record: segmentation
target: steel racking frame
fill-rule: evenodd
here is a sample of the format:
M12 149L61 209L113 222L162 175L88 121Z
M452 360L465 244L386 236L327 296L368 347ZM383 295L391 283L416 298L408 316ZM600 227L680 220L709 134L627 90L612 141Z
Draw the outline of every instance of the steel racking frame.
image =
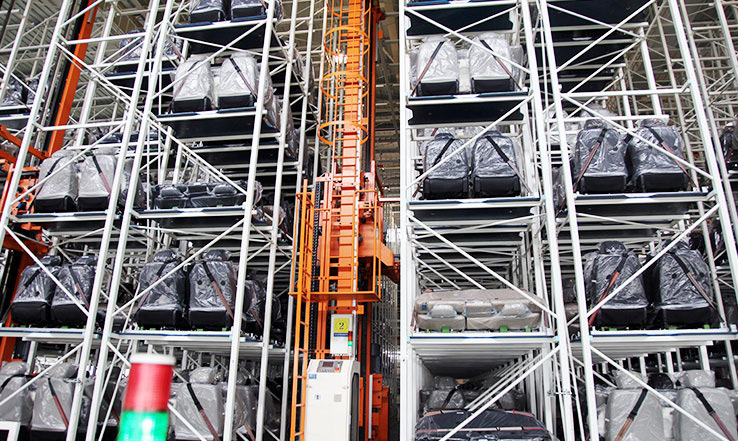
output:
M401 362L401 439L413 439L413 426L417 418L419 389L430 380L430 374L457 373L467 379L483 369L503 377L498 386L467 408L473 411L493 402L525 372L537 370L535 389L528 389L531 409L555 433L555 410L560 410L561 439L598 439L597 412L594 392L595 376L639 362L644 373L647 361L656 358L659 370L673 371L682 369L681 348L697 348L701 367L710 369L709 346L725 352L728 375L735 388L737 379L731 344L737 337L735 325L723 322L717 329L591 330L587 320L595 311L586 304L582 255L607 238L621 240L643 255L654 254L647 266L692 231L703 236L709 261L713 259L706 223L709 218L721 223L726 242L727 268L720 268L709 262L720 313L724 316L722 296L735 297L738 263L731 219L736 219L734 203L720 152L712 106L703 106L726 96L709 92L700 64L713 61L697 53L694 36L680 25L688 22L686 5L701 3L675 0L632 2L636 5L609 22L569 10L573 2L511 0L507 1L441 2L400 2L401 168ZM414 189L424 174L415 171L423 110L410 95L410 53L417 39L426 34L442 34L471 43L468 37L487 30L511 31L527 42L527 98L531 105L522 112L523 148L533 160L541 188L540 199L512 198L504 200L418 201ZM575 193L569 161L571 125L589 118L584 111L633 136L637 122L652 117L670 117L680 129L688 151L681 163L701 186L690 191L656 194L586 195ZM551 305L545 329L536 345L514 333L419 333L413 329L413 300L423 287L458 289L466 286L493 287L488 276L509 266L511 281L537 293ZM499 219L491 208L486 214L482 207L494 207L499 210L526 207L531 221L517 232L531 235L534 263L527 266L509 258L477 258L476 253L494 253L511 242L495 241L492 235L475 235L475 230L500 231L512 219ZM507 98L466 95L449 98L424 98L422 105L481 109L484 101L504 102ZM567 319L563 303L562 278L574 276L579 328L571 328L578 319ZM724 15L712 38L721 38L724 69L732 68L735 55ZM562 167L566 203L564 211L553 205L552 168ZM432 121L437 126L480 126L492 121ZM713 88L735 87L725 70L718 72ZM490 23L510 11L513 26L507 30ZM619 116L608 115L592 104L604 103L618 110ZM467 209L457 220L440 212ZM573 31L589 36L587 40L570 38ZM681 72L674 73L673 61L682 61ZM665 62L669 69L655 70L653 64ZM434 244L422 244L422 238L435 237ZM526 286L526 277L544 280ZM556 351L553 364L541 362ZM478 210L479 218L468 219L472 209ZM676 213L668 208L672 204L683 205ZM426 32L419 31L418 21L424 24ZM607 48L593 54L595 46ZM511 108L502 106L498 116ZM578 397L580 383L585 396ZM459 14L469 14L463 23ZM535 22L529 8L536 10Z
M88 317L85 329L1 327L0 335L31 341L30 362L43 343L65 344L67 348L57 362L72 358L79 366L67 440L75 440L78 427L86 423L85 440L97 439L97 423L110 417L98 414L112 365L126 366L127 355L134 350L162 351L177 355L182 367L212 364L228 368L225 428L233 426L237 373L244 368L260 386L255 440L262 441L265 432L264 407L267 379L281 376L286 385L291 326L287 319L285 347L271 343L272 297L287 292L289 276L286 271L291 253L291 232L281 230L267 213L253 211L257 179L267 180L273 196L272 213L279 215L283 196L293 197L303 178L306 133L314 128L314 110L310 60L315 56L312 41L315 19L322 14L322 6L313 1L282 1L285 16L279 21L274 15L276 0L267 1L267 16L237 22L183 25L191 1L154 0L143 6L134 1L112 2L93 0L75 12L73 0L65 0L57 14L40 77L42 87L32 105L17 158L18 165L37 166L37 162L28 152L31 145L40 145L47 133L66 129L65 145L79 156L103 143L90 140L92 130L123 134L108 209L102 212L12 215L11 208L18 197L7 198L0 221L0 243L6 236L21 239L11 228L16 223L33 223L40 226L52 252L68 258L81 251L99 256L89 311L79 305ZM121 283L135 277L136 271L159 247L177 247L187 257L180 268L213 246L234 250L238 260L238 278L233 327L222 332L151 330L137 329L130 321L133 301L146 293L142 290L120 307ZM233 112L202 111L197 119L218 122L235 116L250 123L239 133L177 136L177 116L166 112L174 82L167 78L178 60L163 51L172 38L184 41L183 54L207 51L210 59L237 51L249 51L261 61L254 110ZM133 159L133 169L146 171L147 185L182 182L200 176L231 183L247 197L242 207L205 209L135 210L133 192L128 193L122 213L116 210L126 157ZM61 127L47 124L45 115L58 66L65 60L81 69L83 98L75 98L72 108L73 121ZM240 332L247 268L265 273L267 293L262 337L255 338ZM283 102L276 127L264 128L267 77L283 78L273 84ZM141 51L128 74L116 75L121 53L116 43L128 38L140 38ZM97 10L92 37L74 40L67 35L78 17L88 11ZM249 154L248 167L225 167L207 159L208 152L234 155ZM88 422L80 421L84 382L96 372ZM286 158L288 117L299 124L297 157ZM212 43L211 35L229 27L237 30L232 39ZM101 330L96 327L94 311L106 303L109 309ZM281 396L281 432L270 436L285 440L286 398ZM124 330L113 330L114 311L128 316ZM85 57L77 58L71 51L78 45L89 45ZM213 228L203 228L194 222L204 219L221 221ZM219 141L227 144L219 149L203 148L200 144ZM20 53L21 38L16 38L10 55ZM17 189L21 175L15 173L9 186ZM231 441L233 432L224 430L223 441ZM277 153L260 160L260 150ZM134 172L129 186L134 187L139 176ZM130 31L137 24L145 24L143 31ZM83 250L68 248L73 243L83 244ZM246 179L245 188L235 183L234 179ZM151 128L159 134L154 140L148 137ZM174 416L191 425L170 406ZM293 303L289 300L287 317L291 317ZM226 146L239 140L244 147ZM186 125L194 122L183 117ZM173 219L175 226L164 223Z

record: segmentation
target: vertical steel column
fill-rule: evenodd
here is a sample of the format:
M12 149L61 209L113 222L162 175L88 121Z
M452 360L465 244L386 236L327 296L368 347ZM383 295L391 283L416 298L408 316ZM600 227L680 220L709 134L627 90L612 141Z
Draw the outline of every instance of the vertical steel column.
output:
M262 47L261 62L257 92L256 109L250 154L249 169L244 210L244 221L242 231L238 271L238 280L231 337L231 342L224 427L229 429L224 431L223 441L231 441L235 406L235 395L240 350L241 330L245 290L245 284L250 240L252 216L260 140L265 107L265 94L267 78L269 74L269 53L271 48L274 20L275 0L269 0L265 25L264 40ZM271 321L273 292L267 290L264 314L264 334L266 338L262 338L262 345L268 346L269 328ZM268 274L269 280L273 279L274 274ZM260 385L260 396L262 389L266 385ZM257 440L261 441L261 435L257 435ZM278 212L272 214L278 217Z
M564 182L573 255L578 308L585 380L589 433L590 439L599 439L597 412L594 390L594 379L593 374L586 300L584 298L585 287L575 199L571 177L571 171L564 119L560 84L558 78L558 71L548 10L548 0L539 0L541 20L544 36L542 40L548 56L553 97L556 115L562 159L562 165L565 177ZM564 332L559 335L560 342L564 340L564 336L568 335L565 314L562 327ZM552 250L552 269L555 265L553 259L557 259L558 253ZM547 186L545 195L553 195L552 186ZM544 180L549 180L547 185L551 185L550 177L544 172ZM549 227L549 231L556 235L555 223L553 228ZM548 206L554 210L552 201L547 201ZM573 425L570 432L573 440ZM559 359L566 358L565 352ZM559 311L564 315L563 307ZM552 270L554 277L557 271ZM550 216L556 216L554 211ZM549 239L552 244L556 241ZM572 425L572 420L567 423ZM562 376L564 370L562 366Z
M547 144L547 139L538 73L538 66L534 46L533 29L529 7L531 0L521 0L521 8L524 26L530 73L530 92L533 97L533 107L535 114L535 126L538 142L538 148L542 165L542 181L544 197L544 212L545 226L548 238L551 275L551 294L556 315L555 320L556 332L558 336L558 345L562 348L556 356L559 361L559 379L561 383L561 414L564 439L568 441L573 441L575 436L573 421L573 404L572 400L571 369L569 358L570 350L567 323L563 298L563 286L561 272L560 253L558 245L556 223L556 209L553 198L548 196L553 194L552 173L549 148ZM553 45L549 32L542 41L553 53ZM561 141L565 146L565 137L564 132L560 130ZM540 7L543 12L547 7L545 1ZM559 119L560 129L563 125L563 119ZM547 10L544 21L548 22ZM555 64L552 56L552 69ZM562 106L558 100L558 107ZM554 88L559 86L555 83Z
M117 302L123 270L133 207L135 199L135 191L128 191L122 216L118 244L112 267L113 271L108 292L108 312L114 311ZM141 122L132 169L139 170L150 120L148 115L154 100L158 76L161 69L161 62L166 40L166 27L161 25L154 57L154 64L151 71L144 106L144 117ZM98 355L97 372L93 389L93 403L102 402L105 388L104 374L106 369L110 339L113 330L114 314L108 313L105 317ZM136 74L131 103L137 103L141 88L148 54L151 49L159 3L159 0L154 0L149 11L149 19ZM125 127L116 172L116 178L123 172L125 159L130 139L130 131L135 120L135 107L128 110L128 120ZM87 430L86 441L94 441L97 420L99 413L99 406L91 406ZM114 215L122 182L115 179L111 191L108 213ZM167 0L162 21L167 22L170 18L174 0ZM139 173L131 173L129 188L135 188L139 178ZM98 262L97 274L103 274L105 261L102 255ZM95 313L88 316L88 328L94 327ZM92 295L99 297L100 285L96 291L93 287ZM89 321L93 320L91 327Z
M82 345L79 355L79 366L70 415L66 441L75 441L77 436L77 430L82 403L83 385L86 375L85 369L90 361L90 356L95 330L96 317L106 272L106 264L113 234L114 224L117 216L116 211L123 177L125 153L118 155L115 174L111 187L104 228L101 240L95 276L93 284ZM135 106L141 94L141 88L146 67L146 56L151 48L159 1L153 0L146 26L146 30L142 46L142 53L139 59L131 97L132 107L127 111L121 147L121 152L127 152L130 137L137 119ZM126 218L130 221L130 210L123 214L123 223ZM125 239L122 225L119 246ZM118 285L115 278L115 273L111 281L111 287ZM134 177L136 173L132 173L131 182L135 185ZM134 192L130 191L128 196L132 196ZM117 259L123 259L118 254ZM101 349L101 353L108 349Z

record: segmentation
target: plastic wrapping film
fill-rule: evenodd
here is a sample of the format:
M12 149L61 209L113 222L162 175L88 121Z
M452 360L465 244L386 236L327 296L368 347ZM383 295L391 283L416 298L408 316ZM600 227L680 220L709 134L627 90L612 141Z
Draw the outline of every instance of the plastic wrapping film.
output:
M235 417L234 419L234 427L243 435L250 439L252 434L256 433L256 419L258 407L258 395L259 385L250 385L248 386L237 386L237 400L242 407L243 411L242 419L237 426ZM265 427L271 430L275 430L279 425L279 414L275 410L275 403L273 397L268 390L265 395L264 406L264 423ZM236 417L241 416L237 413Z
M701 370L688 370L680 373L677 378L681 386L688 388L692 387L703 388L715 388L715 374L713 371Z
M143 44L143 35L144 29L139 28L132 31L132 33L140 35L133 36L122 39L119 44L119 50L123 52L117 62L121 64L128 64L138 62L141 56Z
M584 181L586 185L588 178L602 178L611 177L619 181L609 189L613 192L624 190L628 174L625 161L626 153L626 146L617 130L608 127L604 121L598 120L588 120L577 136L574 152L572 173L575 180L581 175L584 169ZM585 186L582 190L586 192L590 190ZM599 146L596 152L593 151L599 142ZM593 190L600 186L594 186Z
M71 265L66 265L62 267L57 276L63 287L72 294L78 303L85 307L89 304L94 280L97 260L96 256L82 256ZM85 325L87 316L61 287L55 285L55 291L51 306L51 317L54 322L68 326Z
M465 148L455 153L463 144L461 140L455 139L453 135L444 132L436 134L433 139L427 142L422 146L423 168L425 173L436 164L441 164L425 176L423 193L426 198L447 197L468 197L468 180L470 168ZM451 158L441 163L440 161L450 156Z
M194 327L221 328L231 325L232 321L223 302L225 301L232 312L236 295L236 271L230 260L230 255L228 251L215 249L206 251L202 256L202 260L196 262L189 273L189 310L190 322ZM223 299L212 284L217 284Z
M473 196L477 197L512 196L520 193L520 180L515 171L521 172L516 144L512 139L496 130L490 130L485 133L474 143L471 154L471 175ZM515 166L514 170L498 151L497 146L507 158ZM496 148L492 143L496 143Z
M736 425L736 418L729 395L724 390L711 388L698 388L698 390L715 411L717 416L734 439L738 439L738 429ZM702 422L719 434L724 434L716 421L710 415L702 402L692 389L682 389L677 392L676 404L681 407L689 414ZM720 439L710 433L703 427L685 416L680 412L674 411L674 441L716 441Z
M38 387L35 394L31 427L32 431L47 432L67 432L67 427L57 405L57 400L66 417L70 418L72 402L76 380L77 366L67 363L62 363L53 368L46 376L37 382ZM89 407L90 403L89 394L89 382L85 382L84 392L80 414L80 432L86 428L86 422L89 415ZM48 383L51 383L56 397L52 393Z
M219 103L223 97L244 96L253 96L253 92L257 92L258 64L256 60L252 55L243 53L237 53L230 56L223 64L220 71L220 77L216 92ZM233 63L239 68L237 70ZM260 4L259 0L254 1Z
M662 408L657 397L649 391L644 399L624 436L619 440L623 441L664 441L663 418ZM608 422L606 436L606 441L615 441L619 433L633 410L642 393L643 389L618 389L611 392L607 404L607 417Z
M18 422L25 426L29 424L32 416L33 408L33 403L30 388L25 388L20 392L0 407L0 421L7 421ZM28 365L24 362L14 361L5 363L0 370L0 385L3 387L0 390L0 402L5 400L26 384L27 380L26 374L28 370Z
M690 249L686 243L680 242L656 262L653 273L654 290L654 306L656 310L671 310L692 311L692 317L683 317L689 321L695 320L708 323L712 312L707 301L700 292L700 289L711 299L713 292L709 272L709 268L699 251ZM706 314L698 314L697 309L702 309ZM685 271L680 264L684 265L689 273ZM679 319L665 321L670 322L679 321ZM699 287L695 286L695 281Z
M241 18L265 14L265 10L268 5L268 0L255 0L231 0L231 7L233 18ZM274 0L275 9L274 18L278 20L282 18L282 5L280 0ZM260 14L252 14L253 11L258 11ZM241 13L240 9L246 10Z
M251 280L246 280L244 305L245 309L243 314L244 330L251 333L260 335L263 331L263 326L265 315L266 297L267 293L264 285L261 281ZM278 320L281 315L281 305L276 295L272 299L272 322Z
M134 160L133 158L125 159L123 173L123 179L121 185L121 190L119 194L119 205L124 206L127 197L132 175L133 164ZM134 208L144 208L146 204L146 193L144 190L142 179L139 178L136 184L134 200Z
M435 330L442 330L446 327L452 330L495 330L504 327L511 329L522 329L536 327L540 325L540 308L528 299L515 291L508 289L492 289L488 290L471 289L456 291L437 291L422 294L415 299L415 311L417 315L417 324L420 329ZM464 328L464 318L467 324Z
M584 271L587 297L591 307L600 302L606 292L608 296L617 289L641 267L638 257L620 242L614 241L606 241L601 244L597 255L585 264ZM645 320L645 310L648 305L642 278L640 275L620 291L600 308L597 319L606 324L631 324L640 323ZM619 275L613 283L611 282L614 274L619 268ZM643 310L643 317L635 313L635 309Z
M117 158L114 149L108 148L96 150L91 156L86 156L79 168L79 179L78 202L79 209L83 211L99 210L103 210L107 208L111 188L114 178Z
M40 189L37 194L34 203L36 207L37 211L46 212L73 209L78 193L78 184L77 162L70 162L74 156L74 152L63 150L59 150L50 157L42 162L39 174L39 179L42 180L53 173L55 174L42 184Z
M418 89L422 89L422 84L431 83L456 83L458 88L459 74L459 65L457 51L452 41L446 38L440 37L427 37L419 46L417 52L415 66L415 75L412 76L415 85L418 81L418 77L422 75L420 79L421 85ZM438 50L434 58L431 56Z
M560 145L560 139L556 114L555 109L551 108L546 112L546 119L548 122L548 137L550 145ZM564 111L562 116L565 120L564 126L566 134L565 138L567 144L570 148L575 145L578 132L583 128L583 124L577 122L565 121L569 116L568 112Z
M490 130L485 133L475 142L472 152L472 178L483 177L516 176L514 170L500 156L492 144L486 138L488 137L492 139L515 165L518 170L520 170L519 164L517 160L517 150L514 141L497 130Z
M454 378L446 376L435 376L434 379L434 388L442 390L450 390L458 387L458 384Z
M209 100L210 105L215 102L214 81L211 69L210 61L205 61L207 57L203 55L193 55L181 64L177 69L175 76L175 81L179 81L174 87L173 101L198 100Z
M22 106L26 104L26 92L23 84L13 76L11 75L0 107L11 107Z
M490 32L484 33L473 39L474 42L479 44L472 44L469 50L469 59L470 77L474 80L494 80L496 79L512 81L510 74L513 74L513 65L508 61L513 59L510 45L503 34ZM478 46L485 45L490 48Z
M36 93L39 88L39 77L35 77L28 80L27 83L28 88L27 95L25 103L28 107L32 106L34 100L36 95Z
M11 314L14 322L26 325L46 325L49 319L49 311L56 284L38 264L34 264L23 269L11 306ZM61 269L61 258L57 256L46 256L41 259L41 263L56 277Z
M642 388L642 385L633 379L631 375L639 379L645 383L647 383L647 378L640 373L636 372L630 372L630 375L618 370L613 375L616 384L619 389L638 389Z
M675 389L675 384L673 380L669 374L661 372L657 372L648 374L648 385L656 389L664 390L671 389Z
M634 180L644 174L653 174L670 173L683 174L677 162L662 152L652 147L652 145L634 137L628 141L627 148L632 168L632 176ZM650 130L654 130L677 157L684 159L682 140L675 128L667 125L662 121L657 119L643 120L635 133L642 138L647 140L663 149L659 141Z
M499 410L485 410L475 418L461 430L451 437L449 441L495 439L505 440L509 439L537 441L549 441L553 439L542 423L531 414L520 412L511 412ZM473 413L468 411L440 411L431 412L420 418L415 427L415 441L436 441L441 439L449 432Z
M441 410L462 409L467 404L463 393L460 389L451 389L447 390L441 389L435 389L433 390L425 390L421 391L421 397L425 397L425 401L422 404L424 413L431 411Z
M213 14L218 17L214 21L222 20L227 17L227 0L195 0L193 8L191 13L190 22L197 22L201 21L197 17L204 14Z
M184 271L180 269L156 285L138 301L139 308L136 314L138 324L145 327L152 326L175 326L182 318L184 310L184 302L186 283L186 276ZM171 250L162 250L155 254L152 261L145 264L140 274L138 292L143 291L181 263L175 252Z
M197 408L187 383L173 383L172 387L175 398L175 409L188 420L197 433L192 432L179 418L173 418L176 440L199 440L201 435L206 441L215 439L203 417ZM196 398L200 403L207 418L220 438L223 434L225 413L224 412L224 402L221 391L214 378L212 383L195 383L192 378L198 368L190 374L190 386Z

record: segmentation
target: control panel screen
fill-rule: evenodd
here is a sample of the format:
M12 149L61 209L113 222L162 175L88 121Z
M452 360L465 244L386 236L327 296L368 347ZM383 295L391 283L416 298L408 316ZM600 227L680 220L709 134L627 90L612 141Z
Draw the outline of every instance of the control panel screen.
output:
M321 373L336 372L340 372L341 368L342 361L338 360L324 360L326 361L321 361L318 367L317 372Z

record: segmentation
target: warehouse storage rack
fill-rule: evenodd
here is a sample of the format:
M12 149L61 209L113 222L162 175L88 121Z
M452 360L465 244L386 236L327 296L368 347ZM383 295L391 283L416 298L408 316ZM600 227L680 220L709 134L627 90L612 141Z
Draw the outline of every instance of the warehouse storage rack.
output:
M402 178L401 195L402 277L401 286L402 436L413 439L420 389L428 387L431 373L469 378L484 375L502 378L485 404L489 405L532 372L535 389L529 392L530 409L561 439L598 439L595 378L628 367L657 363L656 369L671 373L682 368L682 355L697 352L700 367L710 369L710 352L724 353L727 360L734 360L730 343L737 337L735 324L723 322L716 328L682 329L592 329L587 321L595 312L585 298L583 256L605 240L618 240L645 259L645 268L674 246L680 238L699 237L703 239L720 316L725 317L722 297L735 297L738 258L731 221L736 209L725 184L727 176L715 135L715 122L697 72L703 55L693 50L685 26L684 3L677 0L619 2L617 8L598 3L590 10L578 8L575 2L521 1L401 2L401 125ZM502 104L511 97L465 95L437 98L412 96L412 52L422 35L442 34L458 41L488 30L503 31L526 43L526 89L517 126L526 156L524 165L541 185L529 206L521 205L528 197L481 200L418 200L417 189L425 175L416 166L425 127L478 126L490 124L513 106ZM632 136L641 120L669 117L687 146L681 164L698 185L688 191L597 195L576 193L573 187L575 177L569 164L578 125L596 117ZM477 332L425 333L415 329L413 301L424 289L492 288L504 283L493 272L539 296L551 311L542 331L520 336L507 332ZM722 225L727 265L715 267L707 221ZM578 314L566 318L564 279L572 280ZM499 212L514 213L513 205L532 218L528 225L512 231L513 214L501 220ZM564 201L556 201L553 172L562 175ZM520 233L520 243L501 241L502 232ZM737 378L734 363L727 363L727 374L735 388ZM528 267L525 263L529 248L534 258ZM481 104L495 100L497 104L487 109Z
M400 2L401 58L400 76L401 98L401 181L400 234L402 270L400 295L401 303L401 439L413 439L419 406L419 390L430 386L432 375L447 375L461 378L501 376L502 380L488 390L489 394L476 410L480 413L517 385L524 386L534 413L539 416L550 430L555 430L557 405L559 400L566 432L573 433L573 402L568 333L563 316L561 289L560 271L547 272L543 262L549 261L558 269L557 243L544 245L545 237L554 231L553 210L545 208L552 200L543 196L552 192L551 174L540 171L550 170L549 157L540 153L546 135L541 112L540 76L534 42L540 39L540 28L535 27L529 1L439 2ZM528 188L518 197L441 200L421 200L418 195L427 172L417 171L422 160L420 146L432 137L436 127L462 128L455 132L465 145L452 149L459 151L470 146L490 128L497 127L522 147L519 170ZM511 43L525 48L522 60L507 60L523 74L516 91L433 97L413 97L410 55L426 36L446 35L460 46L473 44L471 37L485 31L503 32ZM511 288L541 309L542 327L523 331L425 332L416 328L413 314L415 298L426 289L500 288Z
M144 351L176 355L180 370L200 366L218 366L228 373L224 428L232 427L239 370L259 385L259 406L254 434L257 441L264 438L267 381L283 381L283 396L275 398L280 402L281 428L265 436L285 439L288 359L284 347L290 347L292 302L282 312L286 335L273 335L272 299L287 296L293 227L278 225L280 209L289 218L294 207L281 201L292 200L308 169L306 139L315 127L314 83L310 61L316 54L313 23L322 16L322 7L314 1L281 1L282 18L277 17L278 0L267 0L265 16L214 23L187 23L193 1L153 0L144 6L134 1L91 1L76 11L74 1L66 0L51 23L50 42L40 70L40 92L31 106L17 158L19 165L39 166L29 150L58 133L59 143L79 157L98 147L120 147L108 210L96 212L28 213L17 210L15 203L35 187L6 200L0 223L0 240L10 238L25 246L39 241L16 227L30 224L49 252L69 259L85 253L99 257L89 310L78 304L88 317L84 329L0 327L0 336L30 342L29 358L60 350L47 344L65 345L55 364L69 360L79 365L66 439L75 440L77 429L90 441L102 436L96 424L110 416L99 414L106 382L120 383L124 376L110 379L113 366L125 367L130 353ZM142 329L133 323L134 302L146 293L134 288L140 269L158 249L177 249L187 265L208 249L229 249L237 262L237 286L233 326L219 331L196 330ZM175 69L188 55L201 53L213 61L237 52L253 53L259 64L254 107L178 114L170 112ZM243 206L158 209L149 195L144 208L135 206L135 191L126 192L124 209L116 210L126 159L133 160L133 169L143 171L143 183L148 189L158 184L196 182L226 182L235 186L245 199ZM66 61L79 67L81 75L68 124L54 125L44 118L57 69ZM247 271L265 279L266 289L263 335L245 334L241 328ZM284 102L276 118L267 123L266 83L271 76L276 96ZM87 423L80 419L84 384L96 374ZM71 29L83 15L94 26L89 38L70 39ZM256 206L259 182L273 199ZM91 311L108 309L103 326L98 326ZM173 418L197 433L189 422L170 406ZM297 152L288 155L288 141L294 134ZM9 186L16 189L22 176L14 172ZM122 61L122 57L138 45L140 52ZM125 319L122 329L113 321L116 315ZM223 441L232 440L232 430L224 430ZM130 187L134 189L139 176L133 172ZM86 44L87 51L78 56L75 50ZM298 128L295 134L286 131L291 126Z

